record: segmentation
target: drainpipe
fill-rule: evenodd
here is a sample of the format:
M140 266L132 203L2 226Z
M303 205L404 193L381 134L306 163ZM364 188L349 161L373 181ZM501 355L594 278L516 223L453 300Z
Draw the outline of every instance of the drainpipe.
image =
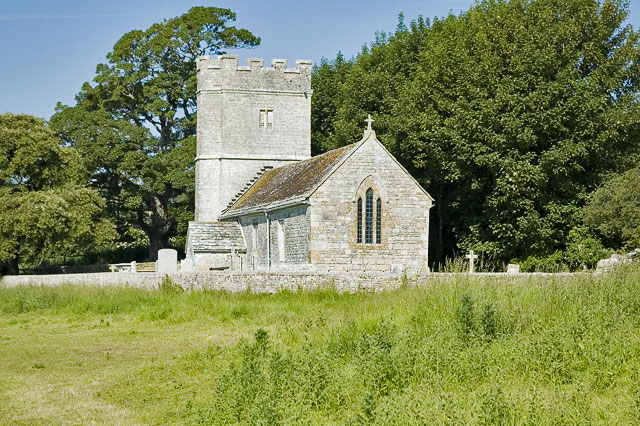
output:
M267 212L265 210L264 214L265 214L267 230L267 269L270 270L271 264L271 221L269 216Z

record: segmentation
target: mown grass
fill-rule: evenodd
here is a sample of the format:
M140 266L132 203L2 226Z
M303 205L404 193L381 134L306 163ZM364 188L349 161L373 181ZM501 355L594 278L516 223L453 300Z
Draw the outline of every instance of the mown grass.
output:
M331 290L264 295L205 292L184 293L167 286L162 291L86 286L0 288L0 424L21 425L111 424L126 425L326 425L510 424L527 425L638 424L640 420L640 267L635 266L604 276L497 278L458 276L415 289L408 288L379 294L339 294Z

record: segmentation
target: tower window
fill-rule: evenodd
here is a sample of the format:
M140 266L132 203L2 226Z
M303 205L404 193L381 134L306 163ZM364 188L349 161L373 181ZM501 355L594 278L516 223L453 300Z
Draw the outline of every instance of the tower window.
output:
M370 187L366 192L366 201L365 224L365 243L370 245L373 241L373 192Z
M357 201L357 242L358 244L362 243L362 198L359 197Z
M273 110L271 109L261 109L260 111L259 122L259 127L262 128L272 128L273 124Z

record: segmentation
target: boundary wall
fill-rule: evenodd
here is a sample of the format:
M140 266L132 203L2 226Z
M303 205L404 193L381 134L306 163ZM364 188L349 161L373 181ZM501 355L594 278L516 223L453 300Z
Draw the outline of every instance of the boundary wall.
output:
M362 291L375 292L396 289L404 286L417 287L430 286L453 278L462 279L477 279L485 277L502 280L507 284L518 277L563 276L580 276L586 273L564 273L556 274L534 273L511 274L501 273L477 273L472 275L464 273L432 273L417 277L407 277L401 274L331 274L280 272L251 272L241 273L208 271L170 274L115 272L79 274L33 275L6 276L0 278L0 287L33 286L55 286L67 284L105 286L127 286L157 290L166 276L175 284L187 290L216 290L233 292L274 293L281 291L290 291L324 289L334 289L340 292L353 292Z

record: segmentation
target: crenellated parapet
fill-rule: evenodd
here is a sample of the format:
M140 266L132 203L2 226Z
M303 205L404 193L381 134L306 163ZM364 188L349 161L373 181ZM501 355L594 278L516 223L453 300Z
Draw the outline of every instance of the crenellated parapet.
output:
M219 90L263 90L287 92L296 92L300 94L310 94L311 82L312 60L297 60L295 68L287 68L287 59L273 59L270 67L265 67L263 58L247 58L247 65L239 65L239 58L235 55L223 55L212 57L207 55L199 58L197 62L198 91Z

